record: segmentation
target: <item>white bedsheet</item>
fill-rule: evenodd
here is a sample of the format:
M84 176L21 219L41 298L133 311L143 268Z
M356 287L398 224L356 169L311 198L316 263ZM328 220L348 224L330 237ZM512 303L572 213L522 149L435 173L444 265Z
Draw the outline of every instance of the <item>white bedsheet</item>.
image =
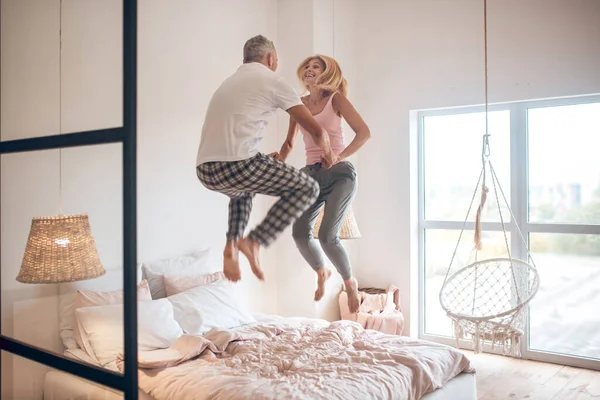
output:
M446 385L448 381L462 372L475 372L469 360L463 353L451 347L427 341L366 330L353 321L317 321L304 323L288 320L283 324L277 323L246 326L234 331L216 329L200 337L184 335L168 349L139 352L139 384L141 389L161 400L207 400L211 399L234 400L250 397L254 399L341 399L364 398L384 400L390 398L413 400L420 399L426 394ZM124 364L120 356L116 362L120 370Z
M462 373L452 379L443 387L427 394L422 397L422 400L477 400L476 374L466 373ZM300 317L288 318L265 314L255 314L254 316L258 323L285 323L285 321L293 320L305 323L309 323L321 320Z
M44 400L115 400L124 398L120 393L74 376L58 371L52 371L47 374L44 389ZM477 400L475 375L470 373L462 373L447 382L444 387L424 395L423 400ZM326 324L326 321L298 317L294 318L286 318L260 314L255 316L258 321L254 326L259 326L269 324L319 324ZM139 393L140 400L157 400L141 389ZM242 331L248 330L248 326L241 328ZM239 395L240 399L246 398ZM397 397L390 397L391 400Z

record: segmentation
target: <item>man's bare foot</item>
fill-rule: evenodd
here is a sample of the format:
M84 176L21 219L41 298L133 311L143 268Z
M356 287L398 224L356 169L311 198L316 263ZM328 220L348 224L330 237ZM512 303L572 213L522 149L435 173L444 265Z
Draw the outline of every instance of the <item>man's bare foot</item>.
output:
M359 308L360 304L358 289L358 284L355 278L352 277L348 280L344 281L345 287L346 288L348 305L350 313L357 313Z
M318 286L316 292L315 290L314 300L317 301L321 300L324 295L325 291L325 286L326 282L330 277L332 273L329 269L323 267L323 268L319 269L317 273L318 277Z
M249 262L252 271L259 280L264 280L264 273L260 267L259 256L260 244L247 237L239 241L238 244L239 250L245 255Z
M238 252L238 247L232 243L228 243L223 253L224 259L224 263L223 272L226 278L233 282L238 282L241 278L241 273L239 265Z

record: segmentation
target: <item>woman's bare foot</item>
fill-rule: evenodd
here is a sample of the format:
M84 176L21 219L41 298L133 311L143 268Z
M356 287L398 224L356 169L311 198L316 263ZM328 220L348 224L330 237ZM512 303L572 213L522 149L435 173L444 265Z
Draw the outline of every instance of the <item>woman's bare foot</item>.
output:
M241 278L241 273L239 265L238 252L238 246L233 242L228 242L225 248L223 253L224 259L224 263L223 272L226 278L233 282L238 282Z
M344 282L347 294L348 305L350 313L357 313L359 308L360 304L358 289L358 284L355 278L351 277L349 280L345 280Z
M329 269L323 267L317 271L318 279L318 286L316 292L315 290L314 300L317 301L321 300L324 295L325 291L325 286L326 282L330 277L332 273Z
M259 280L264 280L264 273L260 267L259 256L260 244L247 237L239 241L238 244L239 250L245 255L249 262L252 271Z

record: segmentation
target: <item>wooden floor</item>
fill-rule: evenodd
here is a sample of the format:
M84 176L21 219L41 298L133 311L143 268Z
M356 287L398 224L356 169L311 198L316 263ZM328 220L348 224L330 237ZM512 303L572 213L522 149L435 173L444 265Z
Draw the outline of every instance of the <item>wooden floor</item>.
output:
M468 351L464 351L472 361L477 371L477 378L478 400L522 399L537 400L600 400L600 371L595 371L513 358L487 354L474 354Z

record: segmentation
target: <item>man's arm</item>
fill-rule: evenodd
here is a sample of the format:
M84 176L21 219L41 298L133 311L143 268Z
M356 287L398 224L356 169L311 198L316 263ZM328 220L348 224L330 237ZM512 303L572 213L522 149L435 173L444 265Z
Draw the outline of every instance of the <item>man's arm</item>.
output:
M286 110L294 120L304 128L313 138L315 142L324 152L325 157L331 157L332 151L329 139L329 135L327 133L316 121L308 109L305 105L297 105Z
M278 154L281 161L285 162L290 153L293 148L295 140L297 135L298 129L298 125L295 119L290 115L289 125L288 132L286 139L283 144Z

